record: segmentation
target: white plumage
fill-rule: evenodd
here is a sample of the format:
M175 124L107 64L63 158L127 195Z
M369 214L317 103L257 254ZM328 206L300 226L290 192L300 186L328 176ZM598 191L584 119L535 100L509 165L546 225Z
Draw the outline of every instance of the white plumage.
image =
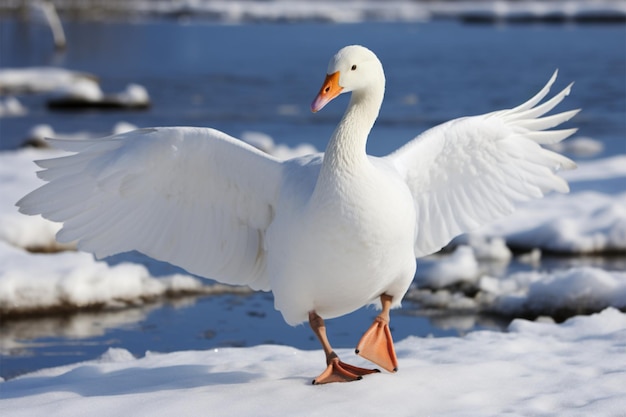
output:
M142 129L97 140L54 141L54 145L74 153L61 158L38 161L45 184L17 203L24 214L39 214L64 224L57 237L61 242L77 241L80 249L104 257L133 249L182 267L193 273L220 281L274 292L276 306L290 325L302 322L312 310L325 319L346 314L387 294L397 306L413 278L416 258L437 251L454 237L511 212L517 202L543 196L548 191L568 192L567 183L555 172L575 166L571 160L539 146L568 138L576 129L544 131L571 119L576 110L541 118L569 93L570 86L539 106L556 77L556 73L538 94L517 108L453 120L429 130L386 157L378 158L365 155L365 142L382 103L385 82L381 64L372 52L357 45L343 48L330 62L328 74L337 74L338 93L352 92L350 105L323 154L283 161L277 159L214 129L185 127ZM316 112L335 96L313 102Z

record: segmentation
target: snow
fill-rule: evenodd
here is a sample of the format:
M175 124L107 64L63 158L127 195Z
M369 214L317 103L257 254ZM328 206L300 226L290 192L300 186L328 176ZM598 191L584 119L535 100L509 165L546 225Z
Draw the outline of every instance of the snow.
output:
M53 92L59 89L71 89L73 85L80 83L83 89L98 87L97 79L94 75L82 72L73 71L61 68L49 67L30 67L26 68L10 68L0 69L0 93L20 93L24 92L35 93ZM88 85L92 87L85 87Z
M293 148L291 148L283 144L276 144L271 136L260 132L247 131L242 133L241 139L259 149L280 159L286 160L291 158L314 154L319 152L313 145L305 143L300 144Z
M229 348L204 351L185 351L163 354L149 352L137 359L124 349L111 349L97 360L44 370L3 382L0 386L0 414L9 417L43 415L68 417L90 415L94 417L127 414L130 409L135 416L207 415L254 416L328 415L397 416L433 415L442 416L530 415L619 416L626 408L626 356L622 353L626 342L626 315L614 309L607 309L598 314L570 319L561 325L514 320L507 333L486 331L474 332L460 338L424 338L410 337L395 344L401 368L396 374L384 373L369 375L359 382L314 386L309 383L325 366L322 352L267 345L244 348ZM368 364L347 349L339 349L338 354L346 361L363 366Z
M465 239L468 244L457 246L451 254L438 254L418 260L418 267L413 285L405 297L420 304L421 309L471 312L476 313L493 313L509 317L536 317L546 316L561 319L575 315L599 311L609 306L626 309L626 258L620 255L621 263L616 262L614 267L606 268L591 265L589 260L573 258L570 266L562 266L563 269L546 272L537 270L543 255L538 247L514 257L500 238L487 241L470 236ZM514 261L520 265L527 264L534 266L536 270L511 272L510 265Z
M104 262L95 261L89 253L63 252L51 254L31 254L0 241L0 313L27 313L52 310L74 310L88 307L111 308L142 304L148 300L170 294L212 293L223 292L225 287L221 286L208 286L199 279L186 275L178 274L154 278L142 264L127 263L111 266Z
M146 105L150 102L149 94L145 88L138 84L130 84L122 91L118 93L107 94L103 93L98 84L86 83L84 79L71 85L68 85L66 89L56 91L57 99L60 100L66 99L83 100L90 103L96 103L106 101L118 103L122 106L130 107Z
M583 253L624 252L626 248L626 155L618 155L608 158L580 163L578 169L562 173L563 177L569 181L571 190L570 194L560 195L553 194L521 207L510 216L502 220L488 225L473 234L487 236L501 236L506 240L509 247L525 250L539 248L549 251L568 254Z
M221 0L135 0L131 2L108 2L105 7L98 2L99 7L93 7L92 2L77 2L69 0L54 1L60 11L70 10L74 13L96 18L107 16L150 16L155 15L187 18L195 16L226 23L259 22L287 22L320 21L340 23L350 23L368 21L398 21L419 22L436 18L457 18L482 22L517 20L541 20L554 21L618 20L626 17L626 5L619 0L519 1L486 0L444 1L419 1L397 0L382 2L370 0L366 1L352 0L337 1L271 0L262 1L240 0L231 1ZM15 9L19 6L19 2L14 1L7 7Z
M0 118L6 117L21 116L25 115L29 111L21 103L17 98L10 96L3 99L0 97Z
M34 149L23 149L18 151L0 152L0 187L2 198L0 202L0 240L17 247L28 249L36 249L59 250L59 244L52 238L60 228L60 225L48 221L39 216L28 217L20 215L14 206L15 203L25 191L32 190L43 184L35 175L37 169L32 160L61 155L58 151L45 151Z
M79 79L74 82L61 85L53 91L55 97L60 98L69 97L91 101L99 101L103 99L104 95L98 83L90 79Z
M430 259L420 262L427 265L422 270L418 269L413 286L404 298L418 302L423 309L489 313L512 317L538 317L545 316L561 319L579 314L585 314L599 311L610 306L626 310L626 271L607 270L592 266L577 266L549 272L531 271L515 272L505 276L487 271L480 267L469 247L461 246L452 255L437 261ZM458 286L462 291L455 291Z
M575 137L566 141L555 144L552 144L547 147L559 153L566 153L580 157L592 157L601 153L604 149L603 143L592 138L586 137Z
M145 87L138 84L130 83L122 92L106 94L102 91L96 76L89 74L61 68L47 67L29 67L25 68L14 68L0 69L0 93L49 93L52 97L48 104L53 107L70 106L74 107L99 105L107 107L115 106L131 108L148 106L150 102L149 95ZM3 104L0 100L0 118L4 113L11 114L21 114L15 112L16 104L12 101Z
M442 257L434 256L420 262L416 273L415 282L420 288L426 287L435 289L447 287L456 284L466 282L474 282L479 275L479 266L478 261L471 247L463 245L456 248L456 250L450 255Z
M150 99L147 90L142 86L138 84L130 84L121 92L117 93L105 94L100 88L98 84L89 80L81 79L74 83L65 85L54 92L54 98L48 102L49 107L58 108L68 107L72 108L89 107L99 107L140 108L144 108L150 105Z
M529 272L521 272L500 280L495 280L486 276L481 283L481 288L487 290L485 293L496 297L488 311L509 315L523 315L536 317L541 315L555 317L586 313L592 311L598 311L610 305L626 310L626 272L608 271L591 267L579 267L553 273Z
M133 83L126 86L125 90L115 95L118 101L128 106L134 106L149 103L150 101L149 95L145 87L138 84Z
M92 132L85 132L87 131L68 133L56 132L53 127L47 124L39 124L32 127L29 131L24 144L42 148L47 148L51 145L45 140L48 138L63 139L78 140L106 136L106 134L95 134ZM137 129L137 126L127 122L122 121L116 123L111 130L110 135L113 135L122 133Z

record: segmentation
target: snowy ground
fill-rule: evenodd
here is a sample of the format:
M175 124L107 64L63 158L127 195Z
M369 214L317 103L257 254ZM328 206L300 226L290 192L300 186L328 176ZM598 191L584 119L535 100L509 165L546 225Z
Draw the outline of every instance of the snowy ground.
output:
M44 93L48 95L47 102L50 107L57 108L84 108L91 107L144 108L150 105L149 95L145 87L134 83L127 85L125 89L118 93L104 93L101 88L95 75L54 67L30 67L26 68L8 68L0 69L0 94L37 93ZM0 100L0 117L17 116L26 114L27 110L13 97L9 97Z
M282 346L264 346L180 352L166 354L148 353L142 358L135 358L125 350L111 349L98 360L41 371L4 382L0 387L0 412L4 416L98 416L127 415L130 409L134 416L210 415L247 416L317 416L340 415L378 416L382 415L405 416L431 415L450 416L624 416L626 408L626 355L626 315L612 308L591 316L573 318L560 325L515 320L507 333L491 332L474 332L462 338L408 338L396 344L400 367L397 374L374 374L354 383L313 386L309 383L324 367L321 351L304 351ZM358 365L367 366L348 349L337 351L341 357Z

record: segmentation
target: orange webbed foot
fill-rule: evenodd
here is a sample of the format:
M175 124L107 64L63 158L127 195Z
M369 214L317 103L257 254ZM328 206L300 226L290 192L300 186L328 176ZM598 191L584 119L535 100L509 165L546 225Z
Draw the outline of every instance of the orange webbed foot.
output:
M330 362L324 372L314 379L312 383L315 385L337 382L349 382L362 379L362 376L380 372L378 369L367 369L354 366L340 361L338 357L334 357Z
M387 321L378 316L371 327L365 332L355 350L356 353L366 359L378 365L389 372L396 372L398 369L398 363L391 335Z

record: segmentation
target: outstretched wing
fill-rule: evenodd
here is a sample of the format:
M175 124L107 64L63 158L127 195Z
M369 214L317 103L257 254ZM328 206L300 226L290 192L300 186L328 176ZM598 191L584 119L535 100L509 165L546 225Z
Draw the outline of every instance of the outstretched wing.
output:
M561 168L570 169L575 167L573 161L540 146L559 142L574 133L577 129L545 130L556 126L572 118L580 110L573 110L542 118L570 93L571 84L544 104L537 105L547 94L556 77L556 71L544 88L532 98L518 107L477 116L456 119L428 130L385 158L392 162L409 187L414 199L417 216L415 251L417 257L433 253L447 244L452 238L514 211L514 203L542 197L547 191L569 192L568 184L555 173Z
M127 251L137 250L151 257L177 265L192 273L232 284L244 284L256 289L269 289L269 282L265 274L263 235L272 218L280 187L281 165L279 161L244 143L214 129L179 127L143 129L96 140L76 141L53 141L58 147L75 153L68 156L36 162L44 169L37 174L48 183L24 197L17 204L24 214L42 214L45 218L64 223L56 238L62 242L77 241L79 249L93 253L100 258Z

